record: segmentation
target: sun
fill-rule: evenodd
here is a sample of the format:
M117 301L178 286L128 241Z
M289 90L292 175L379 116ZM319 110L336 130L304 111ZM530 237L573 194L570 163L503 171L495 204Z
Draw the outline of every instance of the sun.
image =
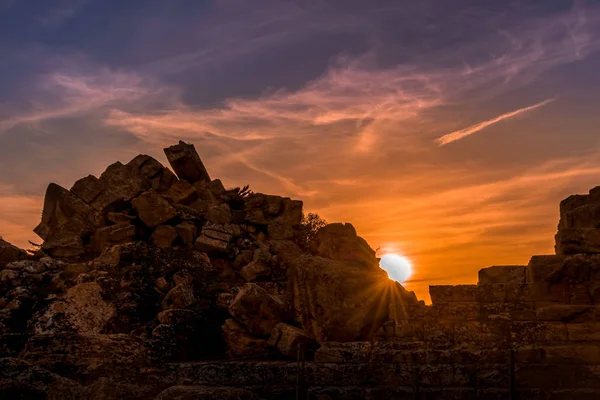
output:
M389 278L400 283L405 282L412 274L412 265L410 261L405 257L398 254L391 253L382 256L380 262L380 266L383 270L387 271Z

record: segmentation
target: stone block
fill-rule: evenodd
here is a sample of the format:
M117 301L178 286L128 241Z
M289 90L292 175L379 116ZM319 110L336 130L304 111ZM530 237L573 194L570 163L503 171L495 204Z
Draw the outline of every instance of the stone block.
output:
M595 317L595 307L583 305L552 305L536 309L536 320L541 321L552 321L575 322L585 322L594 321Z
M189 221L185 221L175 226L175 229L183 244L184 245L189 247L194 245L196 237L197 231L195 224Z
M547 282L551 273L561 267L565 259L565 257L561 255L540 255L536 256L533 256L530 260L526 270L526 282L528 283Z
M479 291L477 285L433 285L429 287L431 299L433 304L439 303L460 302L471 302L478 301L479 295Z
M465 321L478 320L480 313L480 303L476 302L452 302L450 303L436 303L427 308L425 314L426 314L426 318L436 320L459 321Z
M264 358L268 353L268 348L269 346L267 340L251 335L244 327L243 325L232 319L228 319L222 327L224 339L228 347L236 357L251 357Z
M515 367L515 382L518 387L545 389L560 389L583 388L600 389L600 366L594 365L554 365L532 364L522 364Z
M274 328L269 339L269 345L278 349L285 357L297 357L299 348L306 352L310 352L315 344L314 340L308 336L306 332L296 327L283 323L279 323Z
M366 363L370 360L373 344L370 342L324 342L315 353L315 362L340 363Z
M481 303L488 303L505 302L507 297L507 284L499 283L497 284L481 284L477 285L478 291L478 296L477 301Z
M600 228L600 204L596 203L584 204L574 208L567 210L561 212L560 229L583 228Z
M538 343L546 343L567 342L568 338L567 325L563 323L535 321L513 321L510 326L510 331L511 341L517 345L524 345Z
M521 285L517 284L507 284L507 302L528 302L559 303L568 304L570 297L570 286L565 283L538 282Z
M535 308L535 303L531 302L509 302L501 303L495 302L497 303L482 303L480 307L480 317L482 321L489 320L504 320L527 321L534 320L536 315Z
M161 248L169 248L174 243L178 236L175 228L169 225L159 225L154 231L151 236L151 239L154 245Z
M454 331L454 335L456 343L479 342L496 342L500 343L506 341L508 337L508 324L503 321L489 321L485 322L471 321L455 324Z
M100 251L118 244L126 243L132 241L135 234L135 227L129 221L117 224L108 226L97 230L92 237L92 242L96 250Z
M195 245L200 251L211 253L221 253L226 252L233 236L233 231L230 226L211 223L206 223L202 229L200 235L197 239Z
M166 222L176 217L178 212L160 195L153 190L149 190L132 200L132 204L137 212L139 217L146 226L153 228Z
M192 186L189 182L184 180L180 180L175 182L164 194L165 198L172 204L182 204L186 205L191 203L198 198L198 194L194 186Z
M181 141L178 144L164 149L166 157L178 178L193 183L200 181L210 182L211 180L207 171L195 149L194 144L187 144Z
M525 283L526 270L526 266L493 266L479 270L478 279L478 283L483 284L513 283L522 284L520 283Z
M569 344L571 345L551 346L543 347L544 353L544 362L550 364L600 364L600 345L596 344L595 345L579 344Z
M556 242L555 249L557 254L596 254L600 253L600 228L562 228L556 235Z
M277 297L273 296L256 284L250 283L246 283L241 289L229 307L230 314L238 321L245 325L249 332L255 335L264 335L269 336L274 328L284 317L286 310L284 302Z
M591 323L571 324L567 324L568 335L569 341L574 342L593 342L600 341L600 323L596 322L589 322Z
M419 384L423 387L433 387L437 388L444 387L467 387L475 384L472 369L464 365L456 364L445 364L433 365L427 364L419 366Z
M425 333L424 337L425 341L430 342L444 346L448 346L454 344L454 323L450 322L428 322L430 321L424 323L424 329Z
M400 321L391 320L382 325L376 335L379 340L385 340L398 339L419 341L420 340L424 340L424 324L422 321L412 320L398 320Z

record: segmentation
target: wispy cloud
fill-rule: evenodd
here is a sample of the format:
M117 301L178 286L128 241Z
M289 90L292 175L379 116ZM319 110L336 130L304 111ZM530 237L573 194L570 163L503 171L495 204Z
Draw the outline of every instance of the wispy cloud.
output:
M551 98L530 106L524 107L517 110L502 114L496 117L456 131L446 134L435 140L441 146L442 146L464 138L482 130L501 121L512 118L529 111L536 109L556 100Z

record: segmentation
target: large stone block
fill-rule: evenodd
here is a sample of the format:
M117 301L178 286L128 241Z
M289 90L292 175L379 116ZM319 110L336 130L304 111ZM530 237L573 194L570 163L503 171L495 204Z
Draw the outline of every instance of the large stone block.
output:
M210 182L211 180L209 175L196 150L193 144L187 144L180 140L178 144L164 149L165 154L171 166L179 179L193 183L200 181Z
M538 308L536 311L536 319L539 321L552 321L575 322L583 322L594 321L595 317L595 307L584 305L549 305L549 306Z
M373 343L369 342L324 342L315 354L315 362L342 363L366 363L370 360Z
M487 321L485 322L471 321L455 324L454 331L454 335L456 343L479 342L496 342L500 343L505 342L508 338L508 323L504 321L500 320L498 321Z
M521 302L560 303L568 304L570 297L570 285L563 283L539 282L534 283L524 284L508 284L506 292L507 294L507 301L512 302Z
M278 298L270 294L258 285L251 283L247 283L241 289L229 307L230 314L238 321L245 325L249 332L255 335L270 335L273 330L278 323L285 319L286 309L285 304Z
M567 327L569 341L574 342L600 342L600 323L596 322L589 322L591 323L572 324L568 324Z
M477 302L452 302L448 303L435 303L426 308L426 318L435 320L462 321L467 321L478 320L480 316L480 307L481 303Z
M506 299L506 285L500 283L496 284L462 285L434 285L429 288L431 298L433 303L472 302L488 303L493 302L504 302Z
M600 253L600 228L564 228L559 230L556 236L556 242L555 249L557 254L571 254L588 253L596 254Z
M136 231L135 227L129 221L116 224L101 228L96 231L92 237L92 242L96 250L100 252L105 249L113 246L119 244L127 243L132 241Z
M307 335L306 332L299 328L283 323L279 323L274 328L269 339L269 345L279 350L284 356L291 357L297 357L299 348L306 352L310 352L315 344L314 340Z
M563 323L538 321L513 321L510 326L511 341L517 345L524 345L536 343L552 343L567 342L568 340L567 325Z
M132 200L132 204L137 212L140 219L148 227L153 228L166 222L176 217L178 212L160 195L153 190L149 190Z
M264 358L268 353L269 344L268 344L267 340L251 335L243 325L232 319L228 319L222 327L225 341L228 347L235 356L247 358L250 357Z
M231 226L212 223L207 222L203 227L199 236L196 241L195 246L201 251L212 254L217 253L222 253L226 252L233 236L234 230Z
M165 198L172 204L182 204L186 205L191 203L198 198L198 194L194 186L192 186L188 181L182 180L180 181L176 181L164 194Z
M479 270L478 283L483 284L512 283L525 283L526 267L524 266L493 266Z
M526 282L530 283L547 282L552 272L560 268L564 261L565 257L561 255L538 255L531 258L528 264L526 272Z

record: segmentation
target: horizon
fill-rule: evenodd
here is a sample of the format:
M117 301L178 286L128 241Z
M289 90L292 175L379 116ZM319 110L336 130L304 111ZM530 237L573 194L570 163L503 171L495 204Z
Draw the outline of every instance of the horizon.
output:
M76 180L89 174L98 175L114 161L126 162L143 152L168 165L161 149L182 140L194 144L213 179L221 178L226 187L250 185L251 190L303 200L305 213L315 212L329 222L351 222L379 255L397 253L411 260L413 275L404 285L429 303L428 285L476 283L478 270L493 265L525 265L533 254L553 254L560 200L600 185L599 81L594 77L600 68L600 6L591 2L550 1L538 6L520 2L482 7L474 1L460 1L458 5L383 1L374 6L355 1L309 3L217 1L170 3L149 0L144 6L111 7L91 0L67 0L54 3L0 0L0 47L6 56L0 63L0 156L4 161L0 176L0 237L22 248L40 240L31 230L39 223L46 186L53 181L69 189Z

